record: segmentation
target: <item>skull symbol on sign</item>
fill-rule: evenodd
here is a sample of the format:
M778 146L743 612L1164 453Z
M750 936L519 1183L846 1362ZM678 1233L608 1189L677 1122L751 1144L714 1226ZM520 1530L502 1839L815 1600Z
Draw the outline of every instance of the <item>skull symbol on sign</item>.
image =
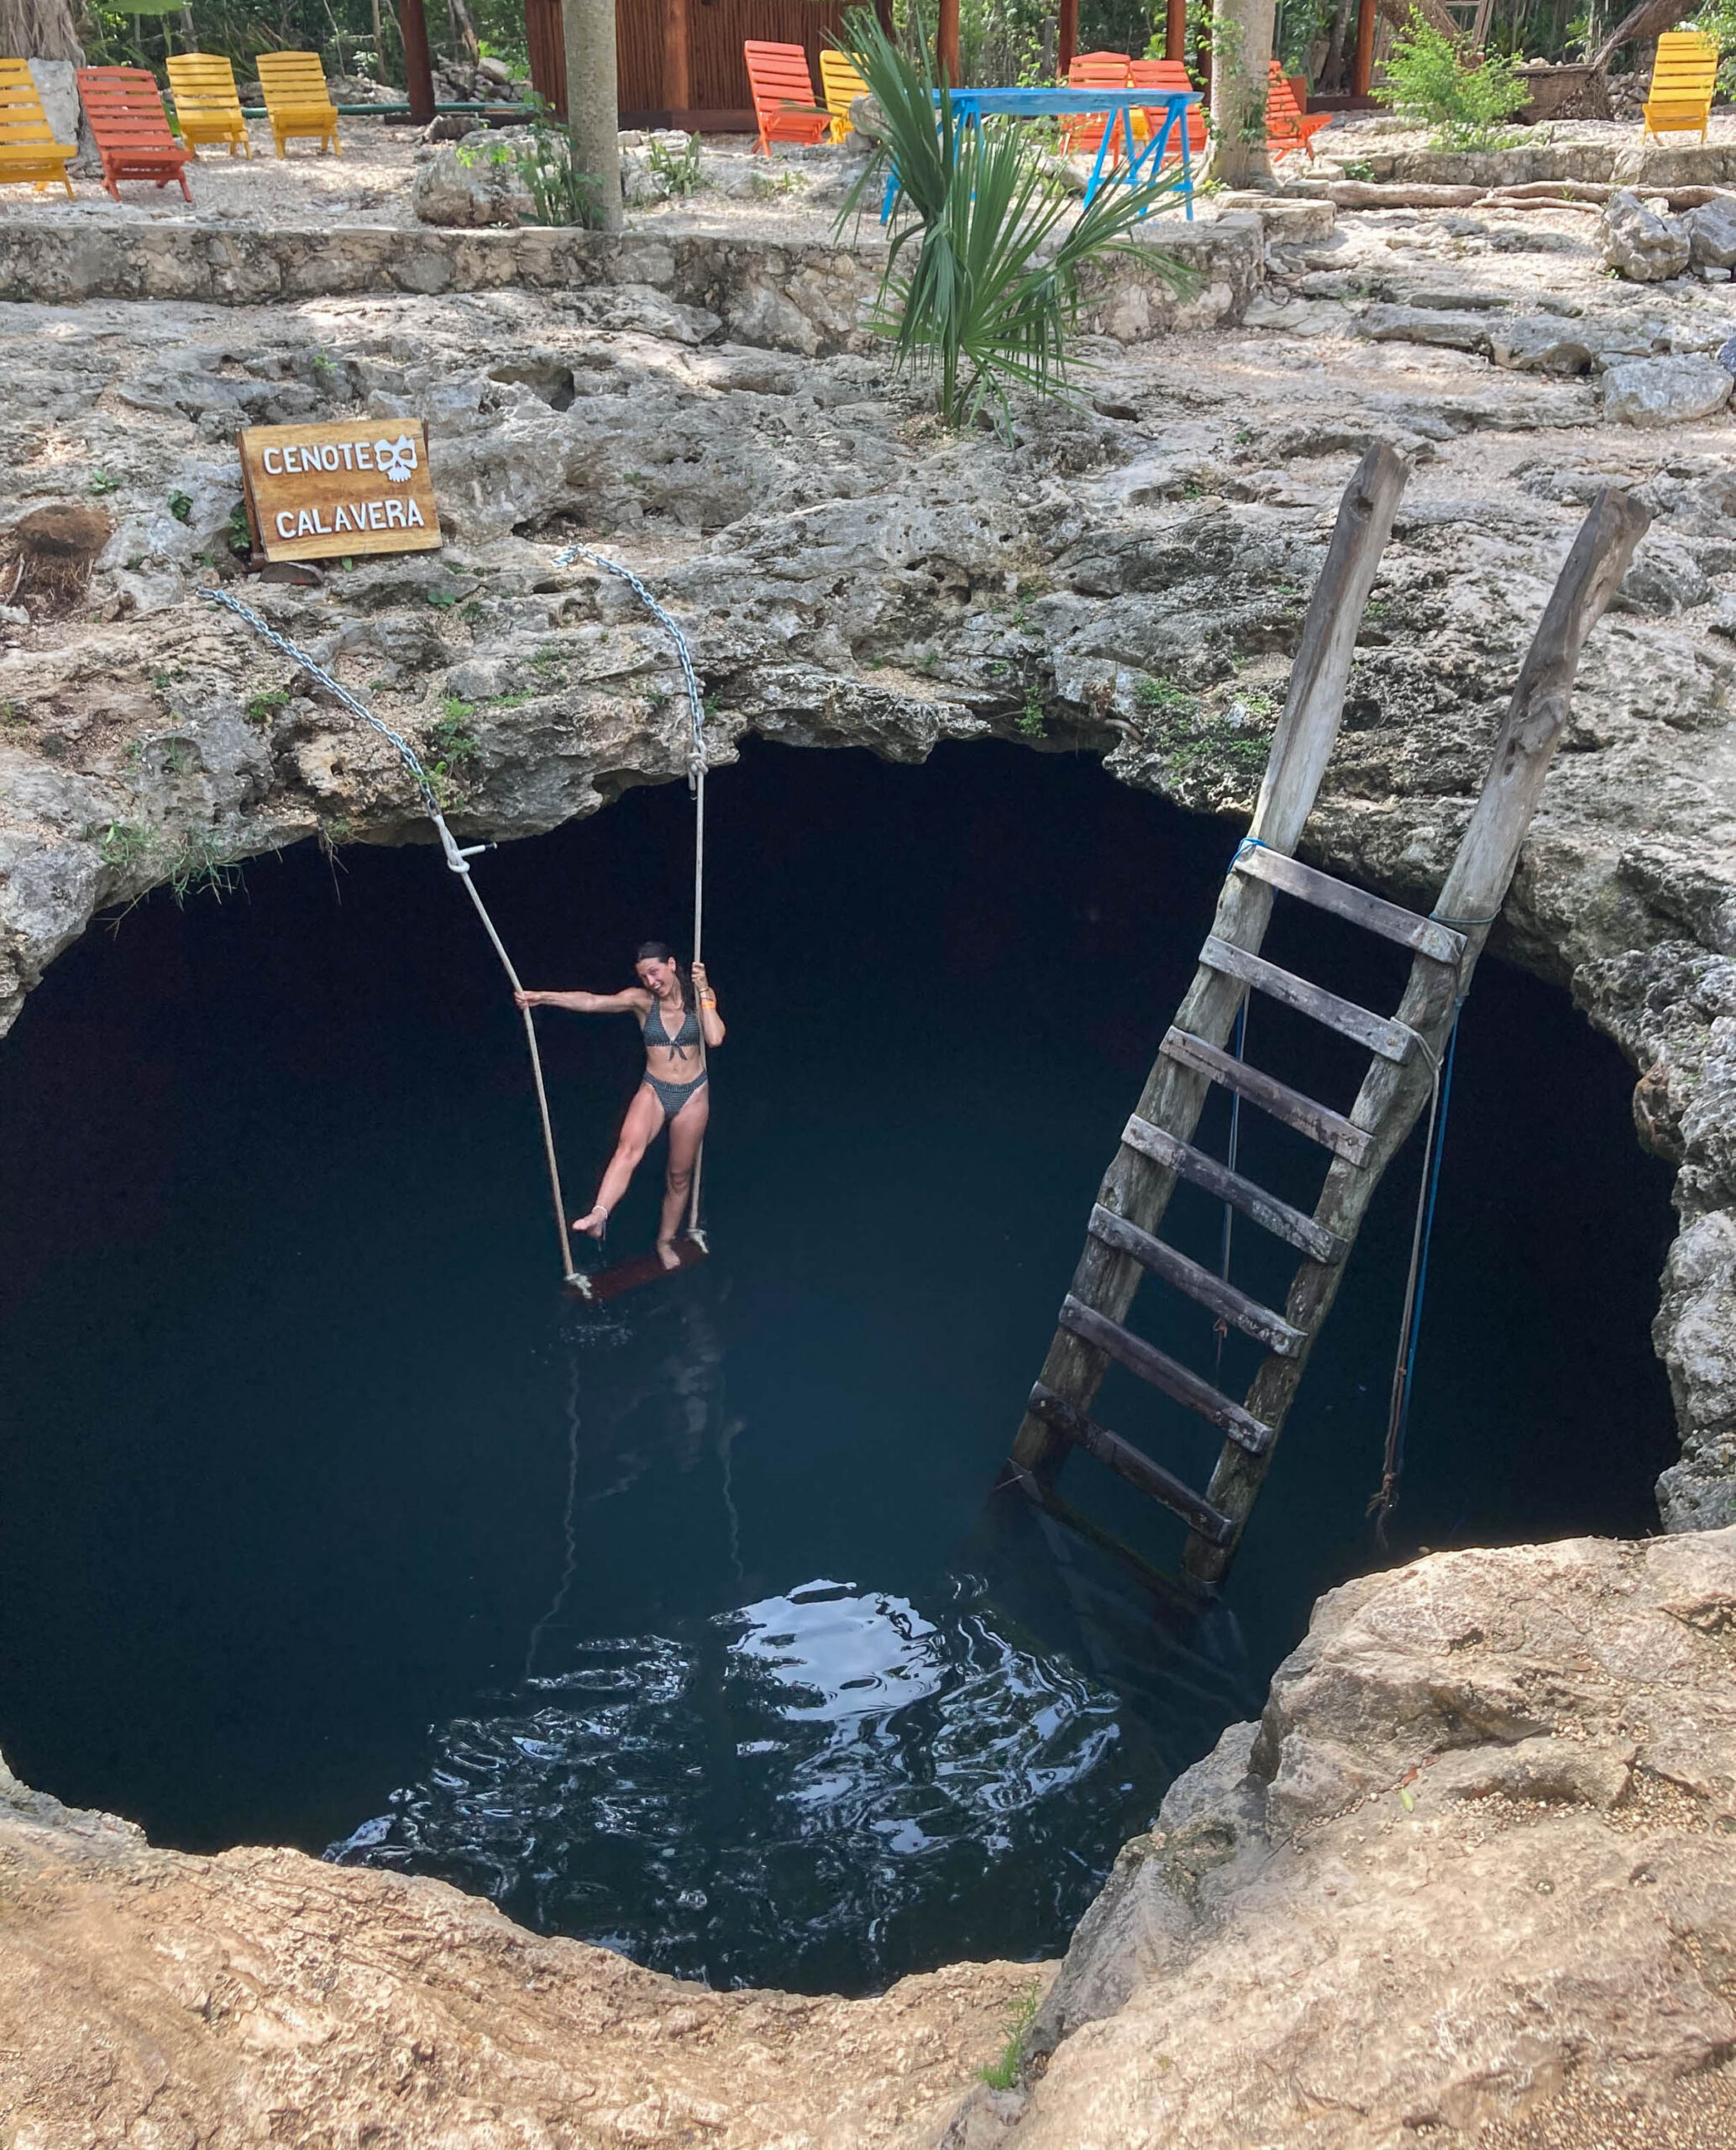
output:
M407 482L417 466L417 454L415 442L406 434L400 437L395 443L381 438L375 441L374 448L377 465L389 482L401 484Z

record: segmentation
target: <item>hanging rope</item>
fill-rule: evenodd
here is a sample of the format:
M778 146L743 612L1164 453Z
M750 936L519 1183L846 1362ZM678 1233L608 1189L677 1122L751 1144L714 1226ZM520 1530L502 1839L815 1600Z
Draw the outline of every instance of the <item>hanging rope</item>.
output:
M1391 1392L1382 1485L1369 1502L1367 1513L1375 1518L1377 1543L1386 1550L1386 1522L1397 1502L1403 1470L1413 1366L1420 1329L1430 1247L1450 1105L1461 997L1443 1058L1432 1056L1433 1079L1429 1125Z
M471 875L468 859L490 846L459 847L448 826L438 796L420 760L408 742L346 690L304 651L268 624L260 615L227 591L206 587L197 593L200 598L229 611L307 674L392 746L416 782L425 810L435 827L448 868L459 876L515 994L522 989L519 978ZM573 1265L551 1120L534 1025L529 1009L522 1011L539 1114L564 1281L573 1285L580 1280Z
M637 576L621 564L576 542L557 554L553 564L558 569L581 558L624 582L672 638L680 663L689 702L691 733L688 771L690 788L695 808L694 884L693 962L702 962L702 942L705 817L705 779L708 763L704 703L687 639L679 626ZM695 1160L688 1221L689 1234L704 1245L700 1224L700 1194L704 1150L702 1142ZM699 1051L703 1071L707 1067L702 1017Z

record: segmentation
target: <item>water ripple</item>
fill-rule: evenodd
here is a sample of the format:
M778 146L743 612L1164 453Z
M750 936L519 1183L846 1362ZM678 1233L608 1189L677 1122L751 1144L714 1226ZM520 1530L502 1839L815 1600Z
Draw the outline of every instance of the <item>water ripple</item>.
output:
M1152 1767L1110 1689L1010 1635L969 1581L930 1618L906 1598L821 1580L670 1635L543 1642L543 1664L490 1714L457 1719L437 1735L427 1773L326 1854L333 1859L437 1875L492 1898L527 1925L602 1942L658 1969L731 1983L863 1990L949 1954L1047 1945L1083 1906L1125 1835L1149 1819Z

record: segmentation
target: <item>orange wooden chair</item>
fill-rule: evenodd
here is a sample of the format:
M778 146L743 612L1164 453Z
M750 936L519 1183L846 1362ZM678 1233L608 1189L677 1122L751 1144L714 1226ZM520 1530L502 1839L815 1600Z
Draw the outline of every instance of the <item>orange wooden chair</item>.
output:
M239 149L250 158L251 149L231 62L224 56L196 53L170 55L166 63L170 89L182 140L197 159L199 145L227 144L231 157Z
M55 142L33 76L24 60L0 60L0 183L29 183L39 192L58 181L71 197L73 191L66 167L77 154L76 145Z
M1267 118L1267 150L1273 165L1299 147L1310 162L1313 159L1312 136L1330 123L1332 114L1303 115L1297 98L1277 59L1271 62Z
M1077 89L1118 89L1130 87L1130 59L1128 55L1100 50L1077 56L1070 65L1067 87ZM1062 154L1095 154L1112 117L1103 113L1063 114L1060 119ZM1122 148L1120 124L1111 147L1111 160L1119 160Z
M1183 61L1164 60L1132 60L1129 73L1130 87L1188 93L1194 89ZM1209 144L1209 128L1203 107L1196 105L1186 108L1185 123L1189 158L1198 155ZM1135 133L1147 139L1160 131L1167 115L1162 107L1143 109L1143 129L1136 123ZM1179 127L1172 134L1163 163L1180 160L1181 132Z
M162 100L153 76L143 69L114 66L79 69L76 76L79 93L101 160L104 187L118 201L121 180L149 180L160 187L176 181L190 204L192 199L184 171L191 152L176 141L169 126Z
M831 129L832 114L816 102L805 50L800 45L747 39L743 48L758 133L756 152L770 155L773 140L786 140L805 145L818 144Z

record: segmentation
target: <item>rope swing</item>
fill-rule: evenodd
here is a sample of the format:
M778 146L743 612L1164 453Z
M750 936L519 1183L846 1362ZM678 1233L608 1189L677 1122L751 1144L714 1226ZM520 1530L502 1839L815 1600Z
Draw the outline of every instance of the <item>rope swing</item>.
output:
M514 994L522 989L518 975L470 872L469 858L492 847L485 843L461 847L452 834L427 773L410 742L349 691L307 653L228 590L203 587L196 593L202 600L228 611L330 694L339 704L389 742L415 781L423 809L436 831L448 868L460 879ZM703 703L685 637L671 617L631 571L579 544L558 554L554 565L562 568L580 557L623 579L673 637L680 661L691 711L692 741L689 756L689 783L695 801L694 957L699 959L702 922L705 749ZM538 1107L564 1286L582 1292L585 1278L574 1264L549 1107L532 1009L521 1009ZM700 1152L695 1160L689 1230L698 1233Z

